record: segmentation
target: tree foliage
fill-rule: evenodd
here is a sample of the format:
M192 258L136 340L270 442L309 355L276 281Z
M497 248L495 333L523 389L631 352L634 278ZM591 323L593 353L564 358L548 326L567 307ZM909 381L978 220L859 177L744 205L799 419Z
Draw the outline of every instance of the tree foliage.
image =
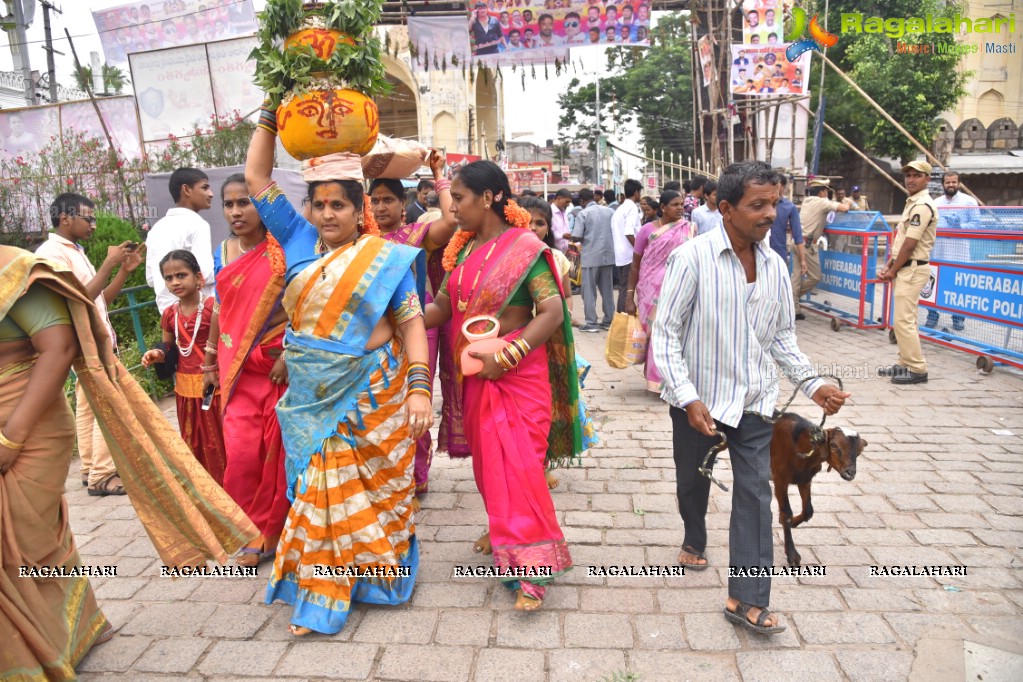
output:
M644 147L692 155L692 117L693 87L691 73L691 53L688 15L676 12L661 16L651 32L651 48L615 47L606 50L608 60L607 75L601 78L600 107L602 128L605 132L615 126L634 123L639 129ZM576 77L559 99L562 112L558 123L563 140L586 145L592 150L595 143L596 82L584 84Z
M103 92L98 94L109 94L120 95L129 82L127 76L123 70L108 63L103 63L101 72L104 85ZM91 66L86 65L76 69L73 74L78 89L85 91L93 87L93 71Z
M957 12L966 13L964 7L938 0L829 0L828 28L840 38L838 44L827 52L827 57L844 71L888 113L924 145L930 146L936 131L935 120L944 112L952 109L963 95L969 74L958 71L960 56L953 54L917 54L896 52L897 42L955 45L954 33L907 34L897 39L880 34L839 34L841 13L861 13L866 17L919 17L929 13L935 17L950 17ZM919 153L915 146L837 74L828 67L825 76L826 120L855 145L877 155L893 157L905 161L916 157ZM825 134L822 149L824 158L836 158L846 147L832 136ZM810 83L812 91L818 91L822 61L814 56ZM807 9L808 13L823 12L824 0L814 0Z

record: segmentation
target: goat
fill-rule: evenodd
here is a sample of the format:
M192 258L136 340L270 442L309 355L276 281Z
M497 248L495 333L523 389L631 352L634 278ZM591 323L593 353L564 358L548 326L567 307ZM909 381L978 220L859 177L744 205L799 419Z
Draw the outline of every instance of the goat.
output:
M799 566L801 558L794 545L791 529L812 519L811 485L813 477L820 472L824 463L828 463L828 471L835 468L844 480L851 481L855 478L857 457L868 444L854 430L836 427L823 430L823 436L814 443L814 434L819 427L796 414L786 412L777 419L774 426L771 444L771 469L775 495L779 510L779 521L783 527L786 557L790 566ZM793 484L798 486L802 504L802 511L800 515L793 517L788 495L788 487Z

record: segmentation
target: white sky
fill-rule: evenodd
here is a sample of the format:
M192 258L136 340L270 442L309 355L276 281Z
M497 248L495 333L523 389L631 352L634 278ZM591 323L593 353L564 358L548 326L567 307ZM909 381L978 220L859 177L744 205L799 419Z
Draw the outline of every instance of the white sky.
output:
M520 72L512 73L510 68L501 70L506 75L505 98L505 126L507 139L512 140L515 133L529 132L531 135L514 138L518 141L528 141L543 145L547 139L558 139L558 120L561 115L556 96L565 90L572 78L577 77L585 84L593 78L585 74L603 73L606 69L606 59L602 48L587 48L572 50L572 60L576 67L575 72L570 68L559 77L555 76L553 62L549 67L550 81L542 78L542 65L538 70L538 78L533 80L528 77L523 91ZM51 25L55 48L66 54L55 56L58 83L65 86L74 87L73 71L74 61L64 33L65 26L70 30L80 60L88 65L90 52L99 51L102 59L102 47L90 12L126 4L123 0L56 0L56 4L64 14L51 14ZM46 72L42 8L37 4L35 18L27 33L31 66L42 74ZM13 71L13 62L7 33L0 32L0 71ZM619 131L618 139L632 147L638 142L638 136L632 131ZM254 0L254 6L258 12L265 6L265 0ZM634 166L627 163L625 169L627 175Z

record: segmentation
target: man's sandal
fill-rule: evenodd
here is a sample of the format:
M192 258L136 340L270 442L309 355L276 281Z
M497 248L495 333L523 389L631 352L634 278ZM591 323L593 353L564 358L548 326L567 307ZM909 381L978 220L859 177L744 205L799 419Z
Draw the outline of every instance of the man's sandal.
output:
M695 550L692 546L683 546L681 551L695 557L703 563L683 561L680 554L678 562L683 567L697 571L705 570L709 566L709 562L704 554Z
M736 607L735 611L730 611L726 606L723 611L726 618L734 623L743 627L752 632L762 635L768 635L777 633L786 630L786 626L780 625L768 626L765 624L768 618L773 615L766 606L762 608L755 622L749 620L749 611L756 607L740 602Z
M126 492L117 473L115 472L102 479L93 486L89 486L87 491L90 496L126 495ZM114 479L118 480L114 484Z

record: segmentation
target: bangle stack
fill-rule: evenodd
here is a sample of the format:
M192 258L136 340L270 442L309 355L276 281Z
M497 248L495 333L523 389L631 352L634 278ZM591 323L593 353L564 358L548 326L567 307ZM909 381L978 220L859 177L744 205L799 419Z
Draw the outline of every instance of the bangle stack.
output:
M428 398L432 399L432 374L429 367L426 363L414 362L409 364L407 375L407 395L418 394L424 395Z
M219 369L218 365L214 364L212 365L200 365L200 370L204 373L212 373L216 374L219 373Z
M510 343L503 349L494 354L494 358L497 363L507 371L515 368L528 353L531 349L530 345L525 339L520 337Z
M19 443L11 440L8 438L0 430L0 444L4 447L15 451L19 451L23 449L26 443L24 442Z
M205 353L210 354L217 354L218 350L216 345L208 342L204 348Z
M261 107L259 119L256 126L265 130L275 135L277 134L277 127L276 112L271 110L264 106L265 107Z
M450 180L444 179L440 179L435 181L434 187L434 191L438 194L446 190L449 190L452 184Z

